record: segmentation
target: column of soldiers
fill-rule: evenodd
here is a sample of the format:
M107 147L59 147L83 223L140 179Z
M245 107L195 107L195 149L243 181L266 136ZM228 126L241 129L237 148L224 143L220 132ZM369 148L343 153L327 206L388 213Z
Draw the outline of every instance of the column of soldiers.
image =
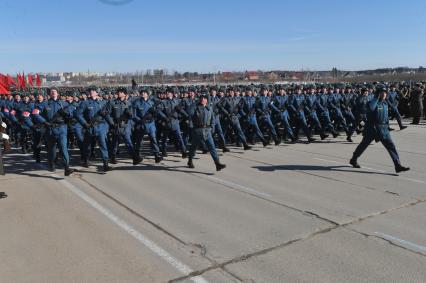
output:
M317 134L321 140L345 134L347 142L352 142L353 135L361 133L367 123L371 102L378 85L371 84L355 85L319 85L203 86L179 87L147 87L135 90L122 87L116 89L91 87L85 90L78 88L62 88L38 89L31 92L16 92L11 95L0 95L0 118L7 126L7 135L23 153L32 152L36 163L41 163L41 152L44 146L47 152L47 164L50 171L55 171L59 152L63 162L66 177L75 171L70 166L69 148L78 148L82 166L87 168L96 156L95 149L98 145L104 172L112 170L111 164L117 164L117 156L122 154L119 145L123 143L135 166L143 161L142 150L144 138L148 137L150 150L157 164L167 157L171 146L186 160L189 168L194 168L194 157L197 150L210 154L218 171L226 167L219 160L217 149L228 152L231 143L250 151L252 145L259 141L265 147L272 142L278 146L281 142L296 143L303 132L308 144L314 141ZM401 103L408 99L404 87L392 84L387 91L386 102L390 116L396 119L401 130L407 127L403 125L400 111L405 109ZM415 88L410 88L409 105L414 124L419 123L423 108L423 84L416 84ZM350 163L354 166L359 166L354 157Z

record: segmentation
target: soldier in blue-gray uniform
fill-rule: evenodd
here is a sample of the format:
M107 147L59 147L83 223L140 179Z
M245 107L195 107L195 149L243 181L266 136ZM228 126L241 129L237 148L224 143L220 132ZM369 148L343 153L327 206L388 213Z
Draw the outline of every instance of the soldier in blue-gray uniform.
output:
M89 165L88 161L90 154L90 148L93 141L96 140L99 146L103 162L103 171L106 172L112 170L108 163L109 159L107 144L108 125L107 120L108 112L107 101L103 100L99 97L97 87L91 87L88 89L90 98L82 102L78 108L76 117L81 124L85 128L85 133L83 147L83 162L82 166L87 168Z
M83 154L84 150L84 131L83 127L79 122L77 118L77 111L79 107L81 102L79 97L80 93L76 91L75 92L74 91L68 101L69 103L69 110L72 115L68 122L69 127L71 132L72 132L74 140L77 142L77 145L80 151L80 158L82 162L84 158ZM73 142L75 141L71 141L69 142Z
M110 127L112 134L111 145L111 149L110 156L112 165L117 163L116 158L119 145L122 139L124 141L129 153L132 158L136 157L135 156L135 152L132 141L132 133L134 124L132 118L132 107L131 103L126 96L127 96L127 89L122 87L117 89L117 98L109 101L107 106L108 108L108 112L107 121Z
M399 112L398 108L399 100L399 96L397 92L396 93L396 89L395 85L391 85L390 88L387 98L387 103L388 101L390 115L396 119L398 123L400 130L407 128L407 126L404 126L402 122L402 118L400 113Z
M363 134L363 138L361 142L355 150L351 159L350 163L354 168L361 168L357 161L357 160L367 148L373 140L380 141L385 147L389 153L395 166L395 170L397 173L410 170L410 168L402 166L395 146L393 142L389 131L389 127L388 104L386 100L387 96L387 90L384 85L378 85L376 88L376 95L368 104L367 120Z
M289 106L294 117L295 117L297 125L296 126L296 134L295 132L296 138L301 127L306 136L308 140L308 143L315 141L315 140L311 135L311 131L308 126L307 124L306 117L304 111L305 98L299 85L296 88L296 92L293 94L289 96Z
M156 112L155 103L153 99L149 99L149 95L147 90L143 89L141 92L141 97L135 100L132 106L132 116L135 126L135 155L133 158L133 164L136 165L142 161L139 153L141 144L145 135L149 136L152 151L155 157L155 163L161 162L162 158L159 148L156 135L156 124L155 126Z
M46 126L46 133L45 131L48 153L48 165L50 171L55 171L55 163L57 147L58 145L62 157L65 169L64 176L68 176L75 171L68 166L70 162L67 145L68 134L66 121L71 115L68 109L68 103L60 100L58 90L55 88L50 88L50 98L42 110L36 111L32 113L34 120Z
M309 87L309 93L305 95L305 97L304 112L308 114L306 114L307 119L310 123L311 127L311 132L315 132L315 128L320 134L321 141L328 137L328 136L325 132L321 124L317 114L317 107L318 105L317 100L318 98L315 93L316 91L314 87Z
M335 138L339 135L337 131L335 129L330 117L329 107L328 90L326 87L322 87L321 92L317 94L316 107L317 111L319 114L320 121L324 130L327 131L331 132L334 138Z
M354 104L353 112L355 117L354 128L357 132L357 134L361 133L367 120L368 104L371 99L370 95L369 94L369 90L365 87L363 87L360 94L356 97Z
M43 111L47 104L47 103L44 97L44 93L40 90L36 95L36 101L32 104L31 111L31 117L25 120L26 124L32 129L33 138L32 143L33 151L33 155L37 163L41 163L41 150L43 143L45 140L46 127L42 124L37 122L37 119L33 116Z
M22 148L22 153L27 153L29 146L30 132L30 127L27 122L30 117L33 107L33 102L30 101L30 93L24 93L22 96L22 100L14 105L14 109L16 113L14 117L16 120L15 124L18 130L19 134L19 142Z
M221 101L223 98L218 96L217 94L217 90L216 89L212 89L211 91L211 95L209 97L209 105L211 108L213 112L212 134L214 136L216 133L218 138L219 143L219 147L222 148L223 152L227 152L231 151L226 147L226 142L221 123L221 116L223 112L222 106L221 105Z
M257 93L250 88L247 88L246 92L241 101L242 107L241 111L242 115L246 117L247 123L246 131L248 138L248 140L254 142L254 136L255 134L262 143L264 147L268 145L268 144L258 124L257 119L257 110L256 105L257 97Z
M260 95L256 97L256 102L255 107L257 114L260 120L265 127L269 129L271 135L275 143L275 145L280 145L281 141L276 132L275 127L272 122L271 117L271 107L272 101L270 97L268 95L269 90L265 87L263 87L260 91Z
M222 111L224 115L224 121L225 129L227 130L232 128L234 132L237 137L237 143L241 142L244 146L244 150L250 150L251 146L248 145L246 137L242 131L239 119L244 114L243 109L243 105L241 102L239 97L235 97L235 93L233 88L229 88L228 92L228 96L224 98L221 102Z
M187 158L187 154L186 145L182 137L179 118L182 116L185 120L190 116L183 110L179 100L174 98L173 90L170 87L166 92L166 98L158 105L157 110L158 115L162 119L164 123L162 131L162 140L161 144L163 157L167 157L167 141L171 133L180 148L183 159Z
M189 114L193 123L192 141L189 153L188 168L194 168L193 160L198 146L202 143L206 145L216 166L216 170L219 171L225 168L226 166L220 163L219 159L212 136L212 132L213 112L211 108L208 104L208 95L201 95L197 104L198 105L194 105Z
M278 119L282 124L284 128L285 139L286 138L290 138L292 142L296 141L290 121L289 107L288 98L289 98L287 94L285 89L282 87L280 87L278 93L272 98L271 107L278 117Z

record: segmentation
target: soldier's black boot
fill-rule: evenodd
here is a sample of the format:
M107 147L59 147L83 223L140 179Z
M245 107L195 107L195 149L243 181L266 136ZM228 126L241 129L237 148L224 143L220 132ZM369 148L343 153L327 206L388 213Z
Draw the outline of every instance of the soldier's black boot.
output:
M215 161L216 169L216 171L220 171L225 168L226 168L226 165L225 164L221 164L219 161Z
M352 141L351 135L348 135L346 140L349 142L353 142L353 139Z
M337 138L339 135L340 134L336 131L334 131L332 132L333 138Z
M111 164L117 164L116 155L114 154L112 155L111 156Z
M192 169L195 168L194 163L193 165L193 160L190 158L188 161L187 165L189 166L187 167Z
M407 126L401 125L400 128L400 130L403 130L407 128Z
M188 155L186 151L183 151L182 154L182 159L186 159L188 156Z
M40 155L38 153L37 155L36 153L35 158L36 163L40 163L41 161Z
M48 169L50 172L54 172L56 171L56 167L54 162L53 161L49 161L48 164Z
M357 159L354 157L352 157L349 162L351 166L352 165L354 168L361 168L361 166L357 163Z
M135 154L133 157L133 165L137 165L142 162L143 158L141 158L139 154Z
M70 168L68 167L70 166L66 166L64 171L64 175L66 176L70 176L74 171L75 173L75 170Z
M103 161L103 171L106 172L111 171L113 168L108 165L108 161Z
M405 171L409 171L410 169L409 167L405 167L400 164L399 164L395 166L395 169L396 173L405 172Z
M89 163L87 158L83 157L82 160L82 167L87 168L89 168Z
M308 136L308 143L314 142L316 139L310 136Z
M223 147L223 151L224 153L229 152L231 151L226 147Z
M321 140L323 140L329 137L330 136L324 133L321 133L320 136Z
M244 150L249 150L253 148L246 143L244 143Z
M162 150L162 156L164 157L168 157L167 151L166 150Z
M276 146L278 146L281 142L282 141L278 138L276 138L275 141L274 141Z
M157 164L161 162L163 159L161 156L155 156L155 163L157 163Z

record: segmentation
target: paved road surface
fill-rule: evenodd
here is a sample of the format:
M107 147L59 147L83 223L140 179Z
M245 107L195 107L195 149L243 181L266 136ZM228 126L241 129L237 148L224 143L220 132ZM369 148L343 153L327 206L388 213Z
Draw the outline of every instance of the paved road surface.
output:
M8 197L0 199L0 282L275 282L426 282L426 124L392 132L403 163L410 166L412 171L395 176L390 158L380 144L373 144L359 161L363 168L355 170L346 164L356 144L347 143L344 138L309 144L270 146L265 149L258 146L248 153L236 147L221 159L229 167L217 174L209 155L198 155L194 170L188 169L178 155L170 157L158 166L150 158L135 168L128 159L121 159L113 171L105 175L98 172L96 165L64 179L62 170L53 174L33 164L30 157L12 154L6 158L7 175L0 178L0 192L5 192Z

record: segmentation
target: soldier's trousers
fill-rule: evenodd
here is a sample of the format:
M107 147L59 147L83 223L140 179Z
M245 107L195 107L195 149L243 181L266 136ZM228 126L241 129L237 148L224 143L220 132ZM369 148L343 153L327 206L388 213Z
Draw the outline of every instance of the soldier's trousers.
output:
M267 129L268 127L274 140L277 140L278 138L275 128L275 127L272 122L271 118L269 114L264 114L261 119L261 123L262 121L264 125L266 125Z
M226 147L226 142L225 138L220 121L220 120L219 116L214 116L213 120L212 131L212 135L216 134L218 135L219 143L221 147Z
M134 149L132 141L132 130L133 124L129 122L112 133L112 137L111 146L111 153L112 155L116 155L118 150L119 145L123 139L126 146L130 155L133 156L134 154Z
M397 121L400 128L403 126L402 122L402 118L397 107L395 106L390 106L389 109L391 113L391 114Z
M387 138L381 138L380 141L384 146L387 150L395 166L400 165L399 155L398 154L395 145L392 140L390 136ZM370 144L371 142L375 140L374 136L368 135L364 135L362 140L360 144L358 145L353 154L353 158L356 159L360 157Z
M324 111L320 113L320 120L322 123L322 128L331 132L335 132L335 129L330 117L329 111Z
M107 141L108 125L104 122L96 125L86 130L84 137L83 147L84 151L83 155L85 159L89 159L90 154L91 152L91 148L92 142L95 142L97 140L100 149L102 160L106 162L109 158L108 153Z
M294 136L293 130L291 125L290 122L290 116L288 110L283 110L285 111L281 112L280 117L281 121L282 121L285 133L288 138L293 138Z
M136 142L135 153L139 154L140 149L142 140L145 135L148 135L150 140L151 149L155 156L160 156L160 152L157 140L156 131L156 127L154 122L147 122L149 123L144 123L140 125L137 125L135 131L135 144Z
M245 146L247 143L247 141L245 136L241 128L241 126L237 116L232 116L232 117L226 120L226 124L225 127L227 130L231 126L233 130L237 136L239 141L243 143Z
M176 140L180 148L182 153L187 151L186 150L186 146L182 137L181 129L180 128L179 121L177 120L172 120L170 124L165 126L163 130L162 143L162 150L165 151L167 150L167 143L169 135L172 134L173 136Z
M317 114L316 111L312 111L309 115L309 120L311 124L311 132L313 129L317 129L322 135L324 132L324 131L320 122Z
M248 131L251 132L250 135L249 139L251 140L253 138L251 138L253 134L257 134L255 135L263 142L265 142L265 139L263 133L262 133L258 124L256 114L251 114L249 115L248 124Z
M219 158L216 149L213 139L212 135L211 128L197 128L192 131L192 142L190 148L189 155L189 159L193 159L195 156L197 148L200 144L204 143L207 147L209 151L211 156L215 163L219 162Z
M347 132L348 130L347 123L343 115L341 110L338 108L336 109L334 109L332 113L333 113L333 117L335 124L342 126L345 131Z
M35 158L38 159L40 158L41 149L43 144L43 141L46 130L43 128L35 128L37 129L33 130L33 153Z
M306 136L309 137L311 136L311 132L307 124L306 118L304 112L298 112L297 115L296 119L297 123L296 128L296 134L298 134L301 127Z
M71 129L74 135L76 140L77 140L77 145L82 153L83 150L84 136L83 130L83 126L82 128L81 124L77 123L77 124L71 126Z
M67 145L68 139L67 125L63 124L63 125L56 127L49 127L46 131L46 138L48 153L48 161L51 165L56 159L57 148L58 146L65 166L69 166L69 157Z
M343 110L342 113L345 119L347 126L347 131L349 136L351 136L354 132L356 128L356 121L354 116L351 110L349 109L345 110Z

